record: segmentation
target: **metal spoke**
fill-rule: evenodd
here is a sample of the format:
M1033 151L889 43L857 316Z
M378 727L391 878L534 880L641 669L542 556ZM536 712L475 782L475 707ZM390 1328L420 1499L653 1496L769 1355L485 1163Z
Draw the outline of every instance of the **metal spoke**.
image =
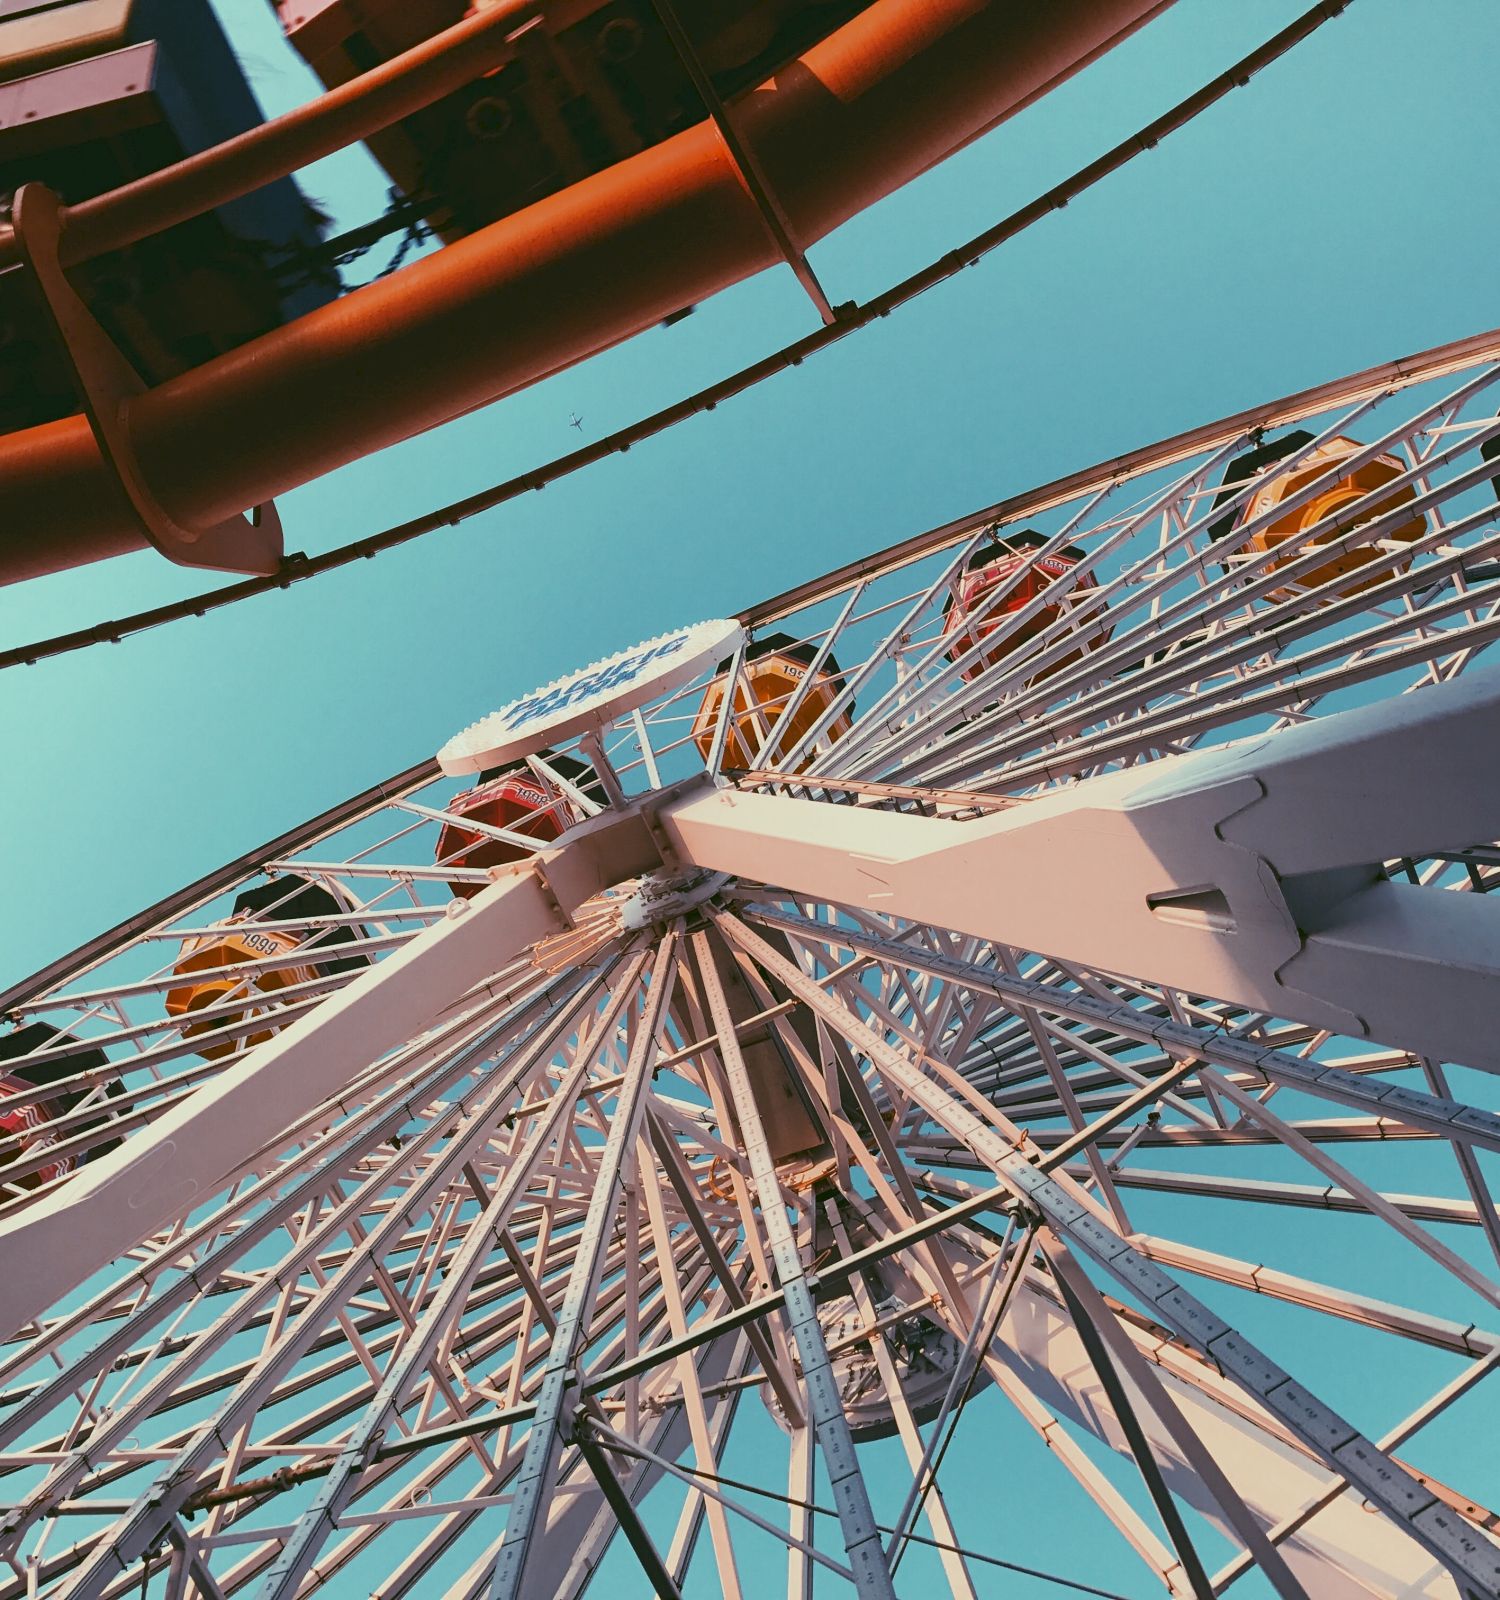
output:
M669 1000L674 974L675 936L661 942L652 965L647 994L635 1026L628 1060L597 1172L575 1264L543 1370L537 1406L505 1534L490 1580L491 1600L510 1600L519 1594L527 1559L551 1493L553 1469L565 1439L564 1407L577 1378L573 1371L601 1274L609 1227L619 1204L619 1187L643 1112L650 1081L650 1069L658 1047L658 1027Z
M874 1517L801 1258L785 1211L780 1185L712 949L705 932L692 934L693 950L712 1019L742 1141L757 1192L760 1211L801 1364L808 1409L828 1473L843 1534L845 1551L860 1595L894 1597Z

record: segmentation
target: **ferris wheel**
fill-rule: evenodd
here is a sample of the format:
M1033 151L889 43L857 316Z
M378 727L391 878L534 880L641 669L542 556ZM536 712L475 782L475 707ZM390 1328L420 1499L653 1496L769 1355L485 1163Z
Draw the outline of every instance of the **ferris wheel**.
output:
M1498 351L1471 347L1175 439L861 561L742 614L648 639L512 702L421 763L161 902L6 993L0 1254L9 1340L0 1353L0 1596L484 1596L1027 1593L1214 1596L1239 1581L1288 1598L1500 1595L1494 1468L1473 1445L1500 1345L1500 1219L1484 1170L1500 1143L1490 1096L1500 921L1486 894L1500 879L1500 679L1482 657L1500 630ZM1079 1578L1066 1540L1043 1563L1004 1509L1043 1473L1067 1526L1091 1519L1118 1544L1110 1588Z

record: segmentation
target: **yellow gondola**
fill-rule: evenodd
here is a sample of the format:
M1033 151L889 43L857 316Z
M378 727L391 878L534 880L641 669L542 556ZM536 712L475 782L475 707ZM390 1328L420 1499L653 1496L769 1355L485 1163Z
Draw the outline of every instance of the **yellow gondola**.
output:
M232 916L206 933L185 941L172 975L186 980L165 995L167 1015L180 1018L232 999L244 999L244 1010L217 1014L183 1027L183 1038L197 1038L233 1026L268 1009L266 998L285 988L369 963L367 955L338 956L338 947L362 936L362 930L348 923L319 928L287 928L261 925L347 913L349 905L329 889L292 873L245 891L236 899ZM199 1055L213 1060L257 1045L274 1036L275 1025L240 1038L217 1038L198 1046ZM289 955L304 945L310 946L303 960L246 972L243 965Z
M722 761L724 769L752 768L764 741L805 680L818 652L812 643L799 643L786 633L775 633L755 642L748 648L736 691ZM773 760L791 752L833 706L841 687L841 671L830 653L819 666L811 686L801 698L769 757ZM705 693L693 723L692 739L705 760L711 756L729 678L730 661L724 661ZM846 707L821 736L816 749L825 750L845 735L852 725L852 707ZM801 772L810 762L816 751L808 751L794 769Z
M1281 516L1275 516L1244 543L1244 553L1266 553L1393 482L1407 470L1400 458L1384 452L1340 477L1318 495ZM1364 448L1357 440L1342 436L1324 442L1293 470L1278 475L1252 495L1236 517L1222 519L1210 530L1215 538L1267 514ZM1384 553L1380 544L1357 544L1271 592L1272 600L1290 599L1296 592L1337 583L1322 603L1359 594L1411 566L1407 559L1362 578L1357 575ZM1225 502L1250 478L1263 474L1278 461L1311 443L1313 434L1300 430L1239 457L1228 466L1215 505ZM1416 491L1408 484L1370 502L1359 518L1364 525L1414 502ZM1382 539L1411 544L1427 532L1426 518L1419 513L1404 518L1383 533ZM1269 566L1273 572L1284 568L1311 548L1304 544ZM1311 544L1322 544L1348 530L1331 523Z

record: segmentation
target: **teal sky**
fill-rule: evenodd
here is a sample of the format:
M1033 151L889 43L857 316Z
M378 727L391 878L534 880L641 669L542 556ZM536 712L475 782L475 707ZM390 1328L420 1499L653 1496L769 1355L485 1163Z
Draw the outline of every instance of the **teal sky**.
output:
M674 624L738 609L801 578L1066 471L1266 398L1500 321L1500 217L1493 160L1500 143L1500 7L1491 0L1354 0L1346 14L1153 153L949 284L789 374L560 485L357 567L194 621L0 676L5 906L0 926L0 981L10 981L204 871L425 754L467 722L542 681ZM543 385L283 497L288 548L317 553L574 448L573 412L595 438L810 330L816 316L783 268ZM1082 77L815 247L811 258L833 301L868 297L1045 189L1200 85L1299 14L1300 0L1179 0L1175 8ZM0 592L0 639L18 643L165 601L212 583L143 554ZM214 0L268 114L310 97L315 82L281 41L267 0ZM304 173L308 193L347 227L384 205L384 179L356 152ZM1145 1595L1139 1570L1090 1538L1069 1571ZM1452 1185L1403 1152L1398 1186ZM1331 1240L1322 1220L1302 1263L1310 1271ZM1026 1599L1053 1591L1008 1581L992 1592ZM1004 1464L964 1489L993 1495ZM1276 1235L1296 1271L1297 1228Z

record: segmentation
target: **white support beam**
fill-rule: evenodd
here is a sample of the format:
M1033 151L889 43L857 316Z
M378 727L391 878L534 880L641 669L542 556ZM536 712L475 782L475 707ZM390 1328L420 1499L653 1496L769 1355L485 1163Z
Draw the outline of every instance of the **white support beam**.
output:
M735 918L721 914L716 926L791 992L821 1014L877 1069L883 1080L906 1091L916 1105L968 1147L1016 1198L1035 1208L1058 1236L1112 1276L1189 1346L1210 1359L1316 1458L1344 1476L1400 1530L1416 1540L1454 1574L1456 1580L1487 1596L1500 1596L1500 1546L1454 1513L1368 1439L1232 1327L1103 1224L1078 1201L1076 1188L1043 1174L991 1127Z
M217 1078L106 1156L90 1163L44 1198L0 1223L0 1281L5 1284L4 1332L26 1325L99 1269L212 1196L222 1178L255 1149L268 1147L302 1115L335 1096L360 1068L421 1033L439 1013L534 942L567 926L566 914L599 889L658 863L659 856L636 815L611 815L576 831L567 847L518 865L455 912L346 985L339 993L224 1070Z
M649 988L636 1020L627 1065L596 1172L578 1254L543 1367L535 1417L516 1484L515 1499L489 1581L490 1600L520 1600L527 1564L544 1531L558 1460L571 1427L570 1398L576 1400L579 1360L586 1343L627 1165L642 1120L663 1019L675 978L674 961L676 933L658 946Z
M644 954L635 958L616 985L602 1014L591 1022L586 1040L538 1124L532 1127L492 1196L480 1195L483 1213L467 1230L462 1246L446 1265L441 1286L426 1305L405 1342L385 1370L379 1388L345 1442L325 1483L270 1567L259 1592L263 1600L291 1600L357 1489L359 1476L449 1328L457 1326L477 1274L494 1248L503 1243L513 1214L532 1181L534 1169L559 1136L596 1061L598 1048L634 991L647 962ZM515 1257L512 1263L524 1274L524 1263ZM545 1035L548 1047L556 1041Z
M1500 908L1477 896L1378 882L1380 861L1500 837L1500 744L1491 731L1500 712L1500 672L1491 670L1220 749L1096 777L985 817L959 821L728 789L684 793L661 806L658 821L684 863L927 924L1247 1005L1348 1036L1375 1038L1439 1058L1500 1070L1500 1038L1488 1023L1500 985Z

